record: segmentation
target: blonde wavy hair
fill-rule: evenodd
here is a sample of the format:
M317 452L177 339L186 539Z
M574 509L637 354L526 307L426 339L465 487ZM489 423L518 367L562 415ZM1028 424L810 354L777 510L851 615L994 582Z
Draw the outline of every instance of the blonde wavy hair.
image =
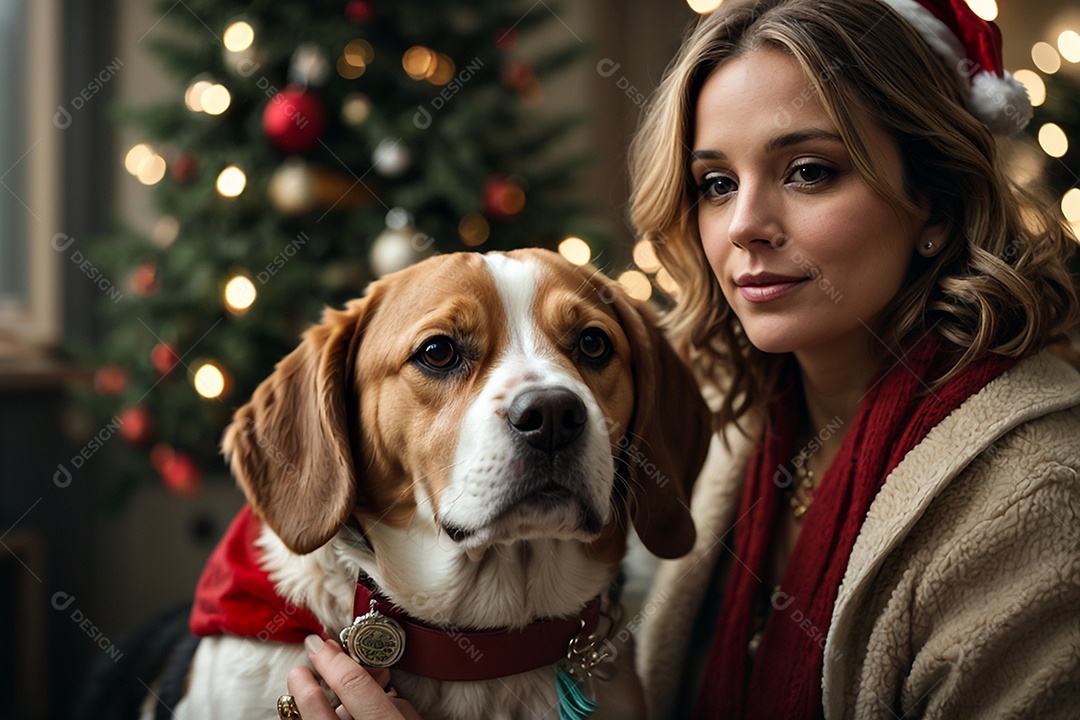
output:
M1037 352L1080 321L1077 296L1066 265L1077 244L1067 227L1046 204L1008 180L990 130L965 109L956 76L906 21L878 0L730 0L692 27L649 104L630 151L631 220L640 238L651 241L661 262L681 287L665 320L675 346L706 384L721 390L721 402L714 419L718 427L737 420L769 399L784 355L768 355L753 347L724 297L703 252L697 226L696 193L689 172L695 104L705 79L725 61L764 47L788 52L803 70L810 87L839 132L861 177L901 212L912 213L929 201L932 221L948 223L950 234L941 252L928 260L916 254L903 287L883 312L879 335L895 354L933 328L961 350L957 362L931 385L936 389L988 352L1020 358ZM868 116L886 130L900 151L904 172L903 192L892 189L869 151L862 119ZM879 361L890 355L882 346Z

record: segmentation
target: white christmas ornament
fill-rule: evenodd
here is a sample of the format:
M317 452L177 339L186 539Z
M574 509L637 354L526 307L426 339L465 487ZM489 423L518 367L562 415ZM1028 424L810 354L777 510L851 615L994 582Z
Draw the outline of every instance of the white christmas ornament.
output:
M311 87L323 86L329 76L330 70L329 62L324 52L316 43L305 43L296 48L291 58L289 77L289 82Z
M369 265L374 274L379 277L404 269L427 257L431 252L433 242L430 237L410 225L399 229L387 229L376 238L370 250Z
M411 224L411 218L408 212L403 208L395 207L388 212L385 220L387 227L393 230L399 230L405 228Z
M268 189L268 194L275 207L281 212L287 214L301 214L309 211L314 207L315 199L314 179L303 161L299 160L288 160L276 170L271 178Z
M381 175L392 178L402 175L411 165L412 158L408 149L400 138L385 138L379 142L374 151L372 158L373 166Z

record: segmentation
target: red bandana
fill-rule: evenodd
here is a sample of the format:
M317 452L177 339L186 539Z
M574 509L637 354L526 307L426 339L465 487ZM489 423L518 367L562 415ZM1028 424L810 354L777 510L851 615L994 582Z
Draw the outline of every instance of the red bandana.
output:
M250 507L245 505L230 526L209 559L197 585L194 604L189 622L190 628L195 635L201 637L224 634L290 643L301 643L308 634L327 636L321 624L309 609L287 601L278 594L266 571L260 565L261 553L255 545L263 526Z
M697 703L695 718L788 718L800 720L823 717L822 684L825 642L837 594L856 538L874 497L889 474L937 423L1016 362L994 354L974 363L932 395L923 384L940 370L939 338L930 333L872 385L860 403L858 413L802 521L802 530L781 582L781 595L774 601L748 678L748 645L753 632L753 618L760 605L775 528L780 510L788 510L781 485L795 453L796 412L801 393L793 365L780 386L785 388L771 404L764 434L749 463L734 537L734 552L741 562L734 562Z

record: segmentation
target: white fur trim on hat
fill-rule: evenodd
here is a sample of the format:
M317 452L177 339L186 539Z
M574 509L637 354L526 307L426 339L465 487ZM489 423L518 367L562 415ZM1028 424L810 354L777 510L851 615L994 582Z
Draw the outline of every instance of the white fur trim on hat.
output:
M989 71L983 71L976 74L968 91L967 105L972 114L984 122L993 133L1001 135L1014 135L1022 131L1033 117L1033 109L1026 88L1009 73L1005 70L1003 78Z
M995 134L1014 135L1023 130L1033 116L1033 110L1025 87L1007 72L1001 77L990 71L982 70L978 63L969 59L960 39L928 9L915 0L880 0L906 19L919 33L935 52L954 70L958 86L965 97L967 109Z

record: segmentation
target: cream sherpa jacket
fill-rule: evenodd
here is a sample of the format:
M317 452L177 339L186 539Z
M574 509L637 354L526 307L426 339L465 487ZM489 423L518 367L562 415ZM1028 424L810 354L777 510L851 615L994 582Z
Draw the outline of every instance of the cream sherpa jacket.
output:
M1002 718L1080 718L1080 375L1062 361L1045 353L1022 361L971 398L933 429L890 475L873 503L854 546L827 633L808 626L806 632L822 632L825 657L823 688L826 719ZM696 545L688 556L661 564L643 612L645 620L638 637L638 665L654 719L679 717L695 690L702 662L687 660L693 647L707 650L711 633L698 619L718 614L716 591L726 578L734 513L752 442L732 433L730 453L716 440L694 493L692 508L699 529ZM702 607L711 582L710 607Z

